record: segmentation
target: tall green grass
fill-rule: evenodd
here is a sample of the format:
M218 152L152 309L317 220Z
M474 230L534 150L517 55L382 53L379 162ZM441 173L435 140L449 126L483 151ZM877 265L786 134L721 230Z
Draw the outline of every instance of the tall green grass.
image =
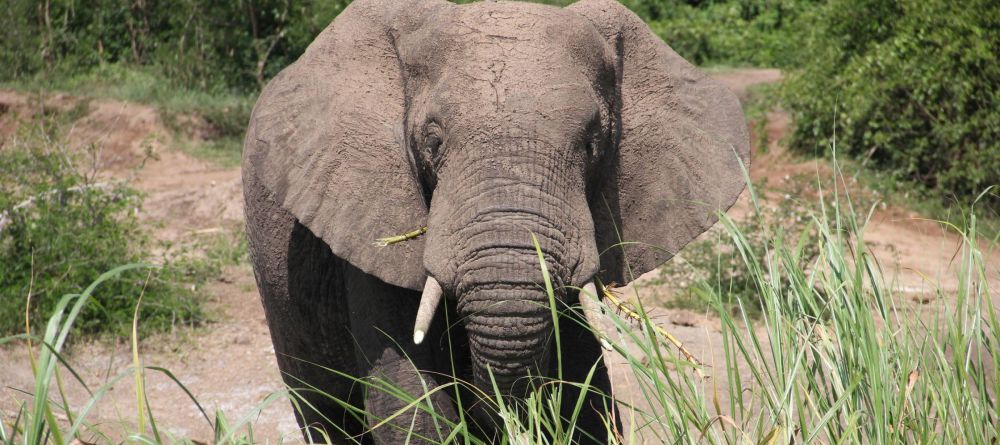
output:
M984 258L996 247L996 239L980 239L974 203L965 224L949 226L961 241L954 259L959 285L955 292L936 291L934 303L917 308L894 289L883 264L871 255L865 243L865 228L874 209L857 207L842 191L843 179L838 176L834 190L822 190L816 211L804 222L815 235L790 237L784 229L761 222L770 233L763 250L753 248L738 223L721 214L727 245L738 252L756 291L756 319L739 299L735 310L722 282L695 284L692 291L705 302L719 323L718 348L725 360L710 367L690 362L658 334L641 303L642 289L637 289L639 323L608 308L608 322L618 328L598 333L627 367L638 402L618 404L624 429L613 443L803 444L934 443L992 444L1000 438L1000 340L996 329L998 318L987 276L998 271L988 270ZM569 444L583 404L576 400L568 419L561 410L571 384L590 390L589 381L579 384L559 381L558 375L539 382L537 392L517 403L456 380L415 395L377 378L357 380L364 391L382 391L402 400L404 407L383 420L354 407L351 414L377 428L408 428L417 412L430 413L439 426L436 437L423 438L435 443L490 444L491 438L477 437L472 420L462 415L456 423L439 414L427 394L439 391L454 392L464 407L481 400L500 412L500 444ZM67 297L51 320L39 356L38 379L31 400L0 432L1 443L65 443L83 431L88 409L66 414L70 424L59 423L49 413L64 409L52 384L67 323L72 323L76 313L63 310L74 297ZM131 439L154 444L168 439L158 434L148 411L149 428L134 431ZM248 438L218 418L216 439L220 444ZM555 290L547 279L546 286L554 316L569 309L559 305ZM312 409L301 398L291 397L298 410ZM322 390L301 385L289 394ZM270 403L286 394L280 392L261 403ZM691 351L705 360L711 351ZM311 431L313 440L323 442L325 436ZM803 260L803 255L815 249L820 253ZM754 189L750 197L761 213ZM695 368L712 378L701 378Z
M790 238L782 228L774 226L761 254L729 216L720 217L731 245L740 256L758 296L759 318L753 321L747 314L758 311L741 305L735 313L725 302L726 283L701 283L694 290L721 321L722 352L727 359L715 377L726 381L729 403L711 410L706 400L713 394L687 375L673 375L665 368L638 382L647 386L650 401L663 402L640 414L666 431L649 430L666 443L993 443L997 439L998 381L997 317L989 287L983 249L992 250L997 240L980 240L974 210L964 227L950 226L962 241L957 255L959 289L952 295L937 289L935 304L928 309L916 310L895 292L878 259L871 256L864 240L865 227L874 209L857 209L839 187L820 197L819 208L807 222L819 236ZM752 187L750 192L759 218L762 212ZM803 255L813 256L811 248L820 252L803 267ZM663 397L662 382L668 382L670 397ZM649 368L632 366L643 373Z

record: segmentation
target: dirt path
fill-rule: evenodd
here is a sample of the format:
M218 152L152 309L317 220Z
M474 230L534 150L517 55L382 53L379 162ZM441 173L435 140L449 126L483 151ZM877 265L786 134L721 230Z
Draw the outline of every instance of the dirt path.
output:
M99 141L106 145L101 155L115 175L126 177L150 146L160 159L148 161L132 184L147 194L141 217L150 224L157 238L181 244L190 243L203 234L232 230L242 224L242 186L238 169L224 169L192 157L177 149L155 110L149 107L112 101L95 101L73 128L71 145ZM141 348L145 365L168 368L191 390L210 415L221 409L232 422L250 411L269 394L282 389L261 307L249 266L230 267L208 288L209 308L218 314L217 321L201 328L144 339ZM960 240L932 223L916 220L916 215L900 209L888 208L876 211L866 236L869 244L887 272L894 272L896 289L913 294L915 301L923 301L930 288L926 276L951 291L955 287L953 256ZM179 436L208 441L212 431L188 398L169 379L150 373L147 385L148 398L161 427ZM777 111L770 113L766 130L771 144L766 154L756 154L750 173L755 181L765 178L777 191L791 178L803 174L814 175L828 167L815 161L800 162L783 150L777 142L789 130L788 114ZM655 309L652 316L705 362L723 363L718 320L688 311ZM74 350L70 360L85 379L94 387L131 365L126 345L82 344ZM32 381L24 347L0 347L0 412L12 416L14 401L24 396L13 388L29 388ZM123 379L102 401L90 419L115 425L135 419L135 399L130 379ZM289 404L279 399L253 422L256 439L299 438ZM750 85L781 80L778 70L739 70L712 74L744 98ZM9 137L17 126L12 115L33 113L31 104L22 94L0 90L0 136ZM631 377L620 358L608 356L619 392L633 398ZM76 105L73 98L57 95L46 99L46 106L68 109ZM70 384L68 388L72 406L80 407L87 397L80 385ZM1000 258L995 254L988 260L993 278L1000 276ZM636 284L648 288L657 271L640 278ZM745 196L733 211L746 213L750 209Z
M710 76L724 85L736 94L742 102L747 99L748 91L752 86L762 84L775 83L782 80L782 74L780 70L776 69L734 69L714 72L710 72Z

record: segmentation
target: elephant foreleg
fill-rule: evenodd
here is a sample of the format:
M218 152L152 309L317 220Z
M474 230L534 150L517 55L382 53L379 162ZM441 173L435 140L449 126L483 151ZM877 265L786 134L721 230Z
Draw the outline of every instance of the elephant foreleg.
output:
M574 439L574 443L585 444L602 444L609 443L609 430L613 434L621 431L621 423L616 404L612 397L612 389L608 370L605 365L601 346L591 330L597 327L589 327L582 315L572 312L561 320L561 337L564 354L564 377L567 381L583 383L593 367L595 368L590 381L590 387L577 418L577 435ZM579 397L579 391L575 385L564 385L563 414L565 418L570 418Z
M365 410L368 415L368 424L376 443L385 444L410 443L440 443L448 436L458 418L451 395L454 389L438 387L447 380L448 369L438 369L435 359L447 352L443 321L438 321L432 325L425 342L416 346L412 340L413 323L419 300L419 293L391 286L348 265L344 272L352 315L352 333L358 346L358 363L362 373L368 375L365 393Z

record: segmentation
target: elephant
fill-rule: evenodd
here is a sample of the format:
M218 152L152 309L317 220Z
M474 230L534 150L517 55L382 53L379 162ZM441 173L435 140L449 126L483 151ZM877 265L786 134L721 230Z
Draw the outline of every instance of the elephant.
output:
M260 94L249 121L242 162L247 236L252 264L279 366L287 386L297 389L297 419L307 432L320 430L336 443L434 443L448 437L449 426L466 417L487 440L497 437L495 410L484 403L468 403L476 389L517 403L529 394L536 379L555 375L554 328L559 325L564 380L581 382L596 368L580 417L578 442L602 443L619 424L598 407L614 405L600 343L582 320L580 289L598 283L624 283L655 268L712 225L743 191L749 158L749 133L740 103L734 94L676 54L629 10L613 0L583 0L566 7L516 2L486 2L458 5L442 0L358 0L349 5L294 62L274 77ZM436 417L371 383L378 380L413 395L427 394ZM545 263L560 311L555 318L544 286L539 251ZM376 243L380 238L402 234L400 243Z

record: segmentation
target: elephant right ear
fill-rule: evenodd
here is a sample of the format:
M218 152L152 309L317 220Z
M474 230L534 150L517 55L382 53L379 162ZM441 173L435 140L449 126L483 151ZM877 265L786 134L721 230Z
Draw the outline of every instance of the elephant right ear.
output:
M380 248L373 243L377 238L408 233L426 226L427 208L405 149L403 130L405 107L403 77L394 45L395 36L417 25L423 15L447 3L436 1L363 0L354 2L310 45L301 58L281 72L265 87L252 113L243 153L244 176L253 174L281 206L317 236L324 240L337 256L388 283L412 289L421 289L426 278L422 260L424 241L420 238Z
M613 49L617 60L620 118L616 150L603 171L601 185L591 203L604 280L626 283L666 261L716 222L718 213L730 208L745 187L743 168L749 167L749 133L740 103L734 94L683 59L654 34L640 18L615 0L581 0L568 8L588 18Z

